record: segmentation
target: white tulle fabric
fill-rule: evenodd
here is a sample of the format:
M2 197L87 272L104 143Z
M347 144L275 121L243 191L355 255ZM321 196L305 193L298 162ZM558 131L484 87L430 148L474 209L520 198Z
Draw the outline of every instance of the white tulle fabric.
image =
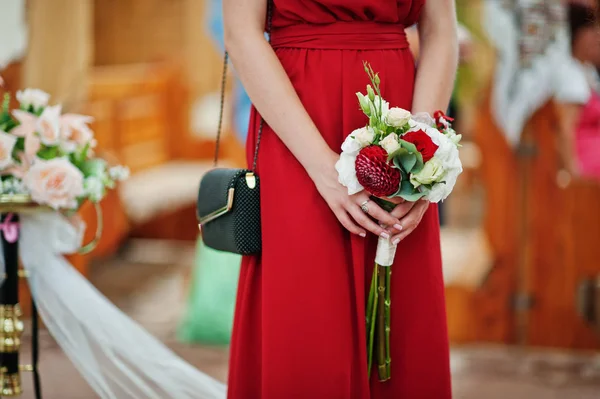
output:
M117 308L67 262L62 255L75 252L81 244L84 227L82 223L70 220L57 213L48 213L21 216L20 250L22 263L29 274L29 283L41 316L50 333L100 398L109 399L222 399L226 397L226 386L199 371L184 361Z
M570 41L566 26L561 29L555 42L551 44L545 54L536 58L530 68L521 68L519 57L519 38L521 33L513 14L513 10L507 10L500 0L490 0L485 2L485 8L483 25L490 39L497 51L497 59L495 70L494 84L491 101L491 108L496 122L503 131L509 143L514 146L519 143L524 126L533 113L554 96L559 102L578 103L586 103L591 93L581 66L573 60L570 51Z

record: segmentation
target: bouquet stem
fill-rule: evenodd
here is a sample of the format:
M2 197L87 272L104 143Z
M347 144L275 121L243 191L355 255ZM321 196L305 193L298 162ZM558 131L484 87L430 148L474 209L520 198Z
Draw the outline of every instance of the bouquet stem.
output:
M368 299L366 317L367 326L366 330L367 334L368 372L370 374L372 366L373 350L375 334L375 325L376 327L375 319L377 315L377 306L378 295L377 284L378 268L374 267Z
M368 352L368 372L371 373L374 349L377 357L377 367L379 379L381 382L389 380L391 376L390 335L390 321L391 317L390 306L391 302L390 295L391 268L375 264L367 305L367 324L368 342L367 346Z

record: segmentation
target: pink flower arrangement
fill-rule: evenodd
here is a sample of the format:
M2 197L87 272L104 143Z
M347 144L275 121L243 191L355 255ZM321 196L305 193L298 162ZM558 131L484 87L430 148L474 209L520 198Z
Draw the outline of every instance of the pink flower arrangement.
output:
M106 161L92 156L92 151L96 144L93 132L89 125L94 119L86 115L70 114L62 114L62 105L48 105L50 95L38 89L27 89L18 92L16 97L20 105L19 109L11 110L9 106L10 98L6 94L0 114L0 194L29 194L34 202L57 209L77 209L84 200L99 202L109 189L114 187L117 181L127 179L128 169L122 166L109 167Z

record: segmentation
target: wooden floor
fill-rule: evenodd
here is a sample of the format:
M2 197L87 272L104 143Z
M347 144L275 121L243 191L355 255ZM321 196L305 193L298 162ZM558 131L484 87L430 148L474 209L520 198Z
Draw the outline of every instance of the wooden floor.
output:
M95 267L92 277L94 284L114 302L188 361L216 378L225 381L227 366L227 349L183 345L175 340L174 335L185 298L183 290L193 258L193 246L186 244L180 246L143 244L130 247L117 258L108 260ZM491 346L471 346L452 349L453 388L455 399L591 399L600 397L600 354L597 359L589 355ZM51 337L43 332L41 347L41 368L44 399L90 399L96 397L53 341ZM30 376L23 373L24 399L33 398ZM23 350L24 360L28 357L29 349L27 345Z

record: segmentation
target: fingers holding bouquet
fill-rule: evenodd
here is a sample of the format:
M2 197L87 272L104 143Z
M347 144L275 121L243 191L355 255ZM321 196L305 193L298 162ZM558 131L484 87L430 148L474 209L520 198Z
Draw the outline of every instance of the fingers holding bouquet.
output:
M365 70L371 81L366 94L357 93L360 108L368 118L367 125L355 130L347 137L342 145L342 152L336 166L339 182L348 189L348 194L352 196L364 191L371 196L371 208L378 204L376 214L369 214L390 230L392 241L403 238L412 232L423 216L430 202L440 202L450 194L462 169L458 151L461 136L456 133L451 125L452 120L439 110L431 116L425 113L414 114L404 109L390 106L382 97L379 77L365 62ZM388 215L378 211L381 207Z

